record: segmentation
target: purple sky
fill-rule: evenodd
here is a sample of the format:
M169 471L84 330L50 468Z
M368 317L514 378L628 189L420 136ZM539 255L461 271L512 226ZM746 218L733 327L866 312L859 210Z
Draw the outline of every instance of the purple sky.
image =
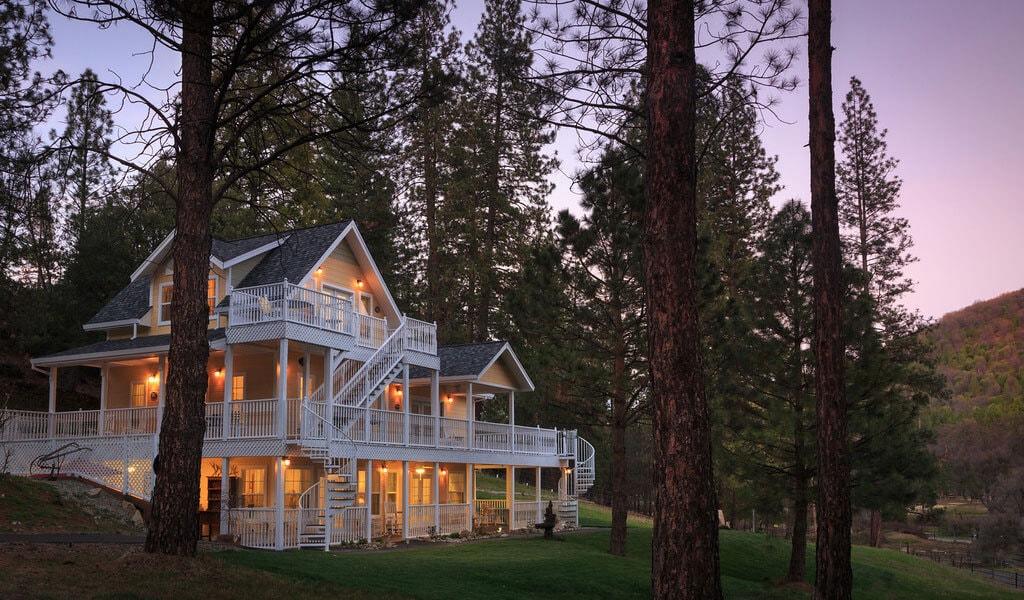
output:
M904 180L900 214L909 220L919 262L907 269L917 288L905 304L935 318L973 303L1024 287L1024 191L1012 175L1024 171L1024 125L1024 37L1018 30L1024 22L1024 0L982 0L970 5L950 0L858 0L834 2L833 23L834 68L833 75L837 124L842 120L840 105L852 74L860 78L873 101L881 128L888 129L889 154L901 161L897 173ZM95 32L54 19L55 63L73 75L89 65L102 75L110 64L129 80L140 75L147 57L132 57L132 53L147 49L141 36L130 30ZM785 188L777 200L795 198L810 203L805 86L781 98L779 113L785 123L767 123L763 135L768 152L779 156L778 168ZM462 0L456 22L468 40L475 28L481 3ZM552 201L559 208L577 204L564 180ZM558 151L565 171L573 171L571 147ZM805 51L796 68L802 81L806 81Z
M983 0L969 5L953 1L859 0L833 3L833 79L837 126L842 120L840 106L852 76L857 76L871 96L881 128L888 129L888 153L901 161L897 173L903 180L900 215L908 219L915 244L912 253L920 259L906 271L916 283L916 292L904 302L929 317L938 317L973 303L1024 287L1024 191L1015 177L1024 171L1024 115L1024 39L1019 30L1024 21L1024 2L1017 0ZM809 204L809 172L806 86L783 99L782 117L793 125L774 123L765 129L764 137L768 152L779 155L778 167L785 187L781 199L798 198ZM806 82L805 51L800 65L801 79Z

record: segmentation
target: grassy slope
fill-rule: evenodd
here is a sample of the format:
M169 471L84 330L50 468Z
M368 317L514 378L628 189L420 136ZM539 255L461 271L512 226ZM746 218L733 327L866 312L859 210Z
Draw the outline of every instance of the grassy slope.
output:
M228 562L268 571L287 577L317 580L362 591L388 592L426 599L447 599L455 596L521 600L531 598L649 598L650 547L652 530L649 522L631 522L628 557L620 558L607 555L608 530L570 534L555 543L532 537L422 547L388 552L325 553L304 551L279 554L249 552L231 552L218 555ZM987 599L1018 598L1017 594L956 570L894 552L857 547L853 549L856 599ZM721 537L722 576L727 599L801 599L811 597L807 589L775 587L774 582L786 569L789 547L786 541L744 532L723 531ZM610 522L607 511L583 504L580 517L584 525L605 526ZM808 554L809 578L813 575L813 555Z

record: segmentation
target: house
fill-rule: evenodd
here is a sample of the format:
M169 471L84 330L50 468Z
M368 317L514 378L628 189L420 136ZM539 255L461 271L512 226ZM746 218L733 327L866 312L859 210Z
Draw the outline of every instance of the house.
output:
M212 244L208 285L210 358L200 496L201 536L233 535L245 546L272 549L329 546L383 537L401 539L457 533L478 528L527 529L542 520L541 478L558 482L558 514L565 525L577 524L576 497L594 483L593 447L571 430L519 426L514 422L516 394L535 389L512 348L502 341L437 348L435 325L405 316L395 303L356 226L350 221L274 234ZM11 472L25 474L54 471L86 478L141 499L149 499L154 483L153 466L164 404L173 287L172 232L133 273L129 284L83 327L107 333L104 341L34 359L33 367L50 375L49 411L8 411L0 436ZM99 410L57 412L59 370L73 366L98 368L102 380ZM505 498L477 499L476 476L495 469L505 471ZM515 497L512 486L514 470L532 472L537 497ZM487 411L511 415L505 423L486 422L477 417ZM492 403L503 403L501 411L482 410Z

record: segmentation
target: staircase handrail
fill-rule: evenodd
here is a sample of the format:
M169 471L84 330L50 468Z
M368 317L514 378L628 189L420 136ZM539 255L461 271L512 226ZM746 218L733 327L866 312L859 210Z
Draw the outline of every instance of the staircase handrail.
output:
M404 348L404 342L405 320L403 319L381 346L361 366L335 395L334 404L358 408L368 401L370 393L383 381L395 366L402 359Z

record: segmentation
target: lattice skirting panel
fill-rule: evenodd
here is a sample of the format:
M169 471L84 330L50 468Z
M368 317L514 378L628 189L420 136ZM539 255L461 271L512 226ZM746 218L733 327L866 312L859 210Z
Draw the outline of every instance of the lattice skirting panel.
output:
M203 448L203 458L256 456L284 456L287 452L287 447L284 440L271 438L253 438L251 439L214 440L205 440Z
M7 472L20 475L70 475L80 477L143 499L149 499L152 493L153 481L152 463L155 451L154 435L142 435L68 442L67 440L21 441L0 443L0 466L6 460Z

